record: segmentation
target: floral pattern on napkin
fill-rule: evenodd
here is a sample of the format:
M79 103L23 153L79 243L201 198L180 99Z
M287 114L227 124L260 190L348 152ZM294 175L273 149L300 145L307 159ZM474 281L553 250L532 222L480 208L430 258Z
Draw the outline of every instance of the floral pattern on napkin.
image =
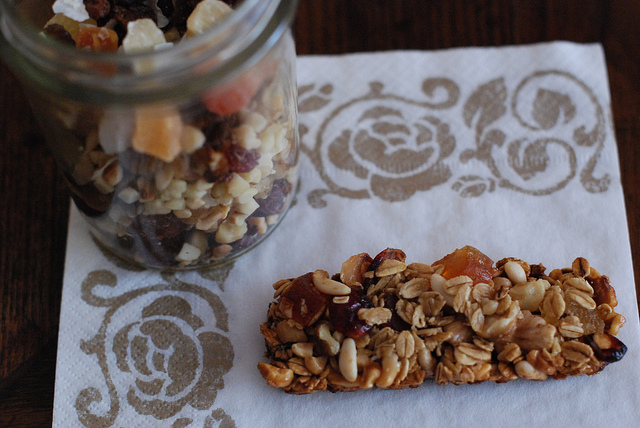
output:
M444 78L426 78L412 99L386 91L384 83L377 81L370 82L370 92L350 99L337 106L330 106L332 99L349 90L331 82L306 85L299 90L304 153L309 157L327 187L313 190L308 196L310 204L317 209L326 206L326 194L355 199L378 198L390 202L402 202L417 193L427 191L434 187L447 184L462 197L478 197L499 187L531 195L547 195L562 189L573 179L577 179L588 192L606 192L610 182L608 174L596 178L594 173L607 131L602 107L589 86L574 75L560 70L539 70L525 76L514 89L507 88L504 78L498 77L476 87L465 100L461 94L464 83ZM325 118L315 135L309 135L304 113L322 109ZM452 125L452 116L462 114L463 126L473 130L475 141L465 141L457 135L457 127ZM480 162L469 172L460 173L457 162L464 165L474 159ZM588 159L576 153L583 148L589 149Z

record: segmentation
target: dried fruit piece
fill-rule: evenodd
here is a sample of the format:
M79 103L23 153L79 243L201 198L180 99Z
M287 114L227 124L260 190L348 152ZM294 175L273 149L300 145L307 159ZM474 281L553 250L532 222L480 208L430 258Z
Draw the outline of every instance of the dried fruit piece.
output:
M186 37L193 37L201 34L216 25L233 11L229 5L219 0L202 0L194 9L187 20L186 24L187 26Z
M279 306L279 310L286 318L291 319L304 327L309 325L316 321L325 309L329 296L318 291L313 284L313 274L312 272L295 279L292 283L281 295Z
M441 259L433 263L433 265L443 265L444 269L441 274L445 279L449 279L463 275L470 277L474 283L487 282L491 281L494 274L493 261L487 256L475 248L470 246L466 246L458 249Z
M72 36L62 25L58 24L49 24L44 28L43 33L47 36L67 44L75 46L75 41Z
M364 335L372 326L359 318L358 313L360 309L372 308L373 304L361 287L352 287L347 302L343 303L336 303L333 299L328 303L329 318L336 331L341 333L350 338L358 338Z
M117 34L114 30L104 27L98 27L88 24L80 24L76 41L77 48L96 52L115 53L118 49L119 38Z
M163 32L156 26L155 22L147 18L131 21L127 26L127 34L122 43L124 51L129 54L151 51L157 46L165 43L165 38Z
M70 34L74 41L77 39L78 34L81 22L76 21L61 13L56 14L45 24L44 28L45 30L50 26L56 24L60 25ZM89 19L82 22L84 24L97 25L96 20Z
M171 162L177 157L181 150L181 137L183 129L183 124L179 112L173 108L169 107L148 107L138 109L135 114L135 127L132 139L132 145L133 149L140 153L146 154L157 158L165 162Z
M109 15L111 9L111 5L109 0L83 0L86 10L90 17L95 20L99 20L105 18Z

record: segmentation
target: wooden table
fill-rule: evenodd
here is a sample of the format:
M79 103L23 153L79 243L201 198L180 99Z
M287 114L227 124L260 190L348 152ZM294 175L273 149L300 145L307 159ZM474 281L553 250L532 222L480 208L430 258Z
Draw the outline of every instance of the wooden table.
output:
M559 40L602 44L605 50L610 80L615 128L618 145L634 261L640 260L640 224L635 217L640 211L640 152L635 147L640 137L640 2L635 0L302 0L294 29L299 54L336 54L349 52L406 49L428 50L468 46L497 46ZM69 196L17 81L4 65L0 64L0 273L0 427L39 427L51 425L58 326L65 252ZM640 277L636 270L636 284Z

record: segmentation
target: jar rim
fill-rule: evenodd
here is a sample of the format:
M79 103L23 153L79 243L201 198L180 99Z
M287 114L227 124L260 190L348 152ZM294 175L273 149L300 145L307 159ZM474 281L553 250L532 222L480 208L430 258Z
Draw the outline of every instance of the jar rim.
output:
M101 104L125 104L166 100L202 90L219 82L223 82L255 63L271 49L287 30L294 16L298 0L245 0L225 19L201 35L180 41L170 48L132 54L97 53L81 50L42 36L39 29L16 9L16 0L0 1L0 54L28 84L34 83L48 91L80 101Z

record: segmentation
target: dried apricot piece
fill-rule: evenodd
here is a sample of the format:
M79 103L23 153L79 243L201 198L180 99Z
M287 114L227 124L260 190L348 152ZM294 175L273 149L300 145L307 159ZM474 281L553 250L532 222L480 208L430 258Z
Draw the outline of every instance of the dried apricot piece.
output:
M119 38L117 34L114 30L104 27L99 27L88 24L80 24L76 41L77 48L97 52L102 52L115 53L118 49Z
M138 152L146 154L167 162L173 161L181 151L181 139L183 128L183 123L178 111L173 108L167 107L162 107L152 108L149 107L138 109L135 114L135 128L132 140L132 148Z
M458 249L439 260L433 263L433 265L444 265L444 269L441 275L446 279L450 279L461 275L465 275L471 278L474 283L484 282L488 282L492 280L494 273L493 261L483 253L477 249L471 246L467 246Z

